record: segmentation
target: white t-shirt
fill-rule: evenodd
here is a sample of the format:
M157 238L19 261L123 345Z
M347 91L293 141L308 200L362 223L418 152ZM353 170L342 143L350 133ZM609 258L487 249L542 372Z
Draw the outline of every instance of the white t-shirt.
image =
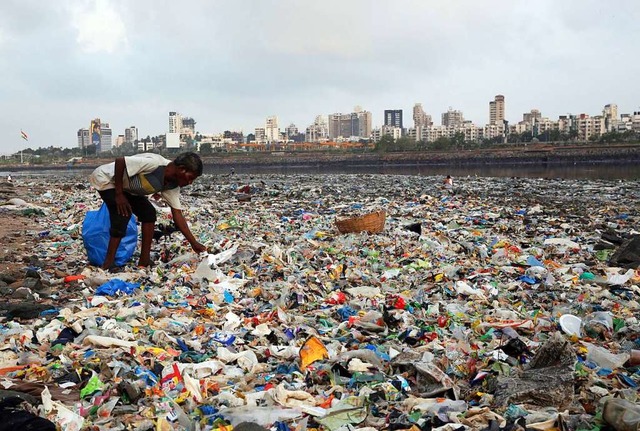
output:
M156 193L160 193L162 197L170 207L177 209L182 209L179 197L180 195L180 187L176 184L164 184L164 171L166 167L171 161L157 154L151 153L136 154L138 155L124 157L125 163L125 171L123 179L123 188L126 192L137 195L150 195ZM115 161L101 166L94 170L90 177L90 182L93 187L99 191L111 189L115 188Z

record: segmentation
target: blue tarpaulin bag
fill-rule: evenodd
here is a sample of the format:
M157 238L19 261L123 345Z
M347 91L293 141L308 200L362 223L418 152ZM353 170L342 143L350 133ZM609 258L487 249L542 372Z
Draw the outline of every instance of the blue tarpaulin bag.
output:
M107 206L103 203L99 210L87 211L82 228L82 236L89 262L93 265L99 266L103 264L105 259L110 237L110 221L109 212ZM132 215L128 223L125 236L122 239L116 253L115 260L115 266L123 266L130 260L136 248L138 236L137 231L136 218Z
M103 296L116 296L121 292L128 295L132 294L134 290L140 288L140 283L131 283L115 278L117 279L112 279L97 288L95 294Z

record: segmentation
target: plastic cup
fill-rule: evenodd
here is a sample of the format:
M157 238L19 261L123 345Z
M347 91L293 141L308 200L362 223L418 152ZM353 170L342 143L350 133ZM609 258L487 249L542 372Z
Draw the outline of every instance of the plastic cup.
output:
M563 314L559 319L559 324L562 331L569 335L574 336L581 337L581 328L582 320L578 317L574 315L568 314Z

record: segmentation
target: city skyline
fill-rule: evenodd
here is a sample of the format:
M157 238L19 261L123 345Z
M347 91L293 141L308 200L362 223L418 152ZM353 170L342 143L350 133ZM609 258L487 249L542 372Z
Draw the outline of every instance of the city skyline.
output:
M170 149L186 148L188 139L196 141L195 148L199 151L199 144L205 143L215 147L242 144L253 147L274 143L297 142L319 143L332 141L347 142L358 142L362 139L370 139L376 143L386 134L396 139L406 137L413 141L434 142L440 138L457 139L460 133L465 142L476 142L486 141L495 143L518 142L516 136L533 138L544 135L544 139L576 139L584 141L611 133L640 132L640 110L629 113L619 112L616 104L606 104L598 115L590 115L585 113L562 115L555 119L544 116L540 110L534 109L522 114L522 119L511 124L504 116L506 99L504 95L497 95L489 103L489 122L484 125L479 125L465 119L462 111L449 108L447 112L441 114L441 125L433 123L431 115L425 113L421 103L416 103L413 108L413 127L403 127L403 109L384 110L384 124L372 130L371 113L356 105L352 113L338 113L316 116L314 122L302 133L294 123L282 128L277 116L266 117L264 127L257 127L245 136L243 132L229 131L222 133L203 133L196 129L196 120L175 111L168 112L168 132L138 141L138 129L134 126L128 127L125 132L113 139L110 124L98 119L92 120L89 129L79 129L77 135L79 148L85 148L90 144L96 145L96 152L108 151L125 143L137 145L137 151L147 151L161 146ZM97 135L93 132L97 127Z
M167 133L167 111L177 111L197 119L199 132L212 133L233 130L251 133L270 116L278 116L282 129L293 122L302 132L319 115L351 111L356 104L373 114L373 127L382 126L384 110L403 109L405 127L410 127L413 105L419 103L436 124L449 107L463 112L465 118L480 126L489 123L489 102L500 93L506 97L505 119L513 124L534 108L550 119L569 114L601 115L603 105L616 103L621 114L640 110L640 88L632 83L640 70L640 61L634 54L640 41L640 4L631 0L608 5L595 1L539 2L534 6L529 2L463 1L452 4L432 1L380 2L373 4L364 1L299 4L293 1L203 2L188 0L179 4L160 4L146 0L133 3L106 0L68 1L50 4L32 1L7 1L0 4L0 68L3 72L0 125L0 153L7 154L29 147L75 147L75 132L96 117L110 123L115 137L134 124L143 136ZM187 14L189 25L176 26L174 16ZM20 130L29 134L29 142L21 139Z

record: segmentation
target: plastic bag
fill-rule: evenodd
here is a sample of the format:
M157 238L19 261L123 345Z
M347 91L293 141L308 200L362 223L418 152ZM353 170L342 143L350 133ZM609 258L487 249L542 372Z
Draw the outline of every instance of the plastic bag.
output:
M140 287L140 283L129 283L122 280L116 278L109 281L99 286L95 293L96 295L109 296L114 296L121 292L128 295L132 294L134 290Z
M103 203L99 210L95 211L88 211L85 217L82 228L82 236L89 262L93 265L102 265L105 259L110 237L110 220L107 206ZM135 250L137 243L137 226L135 217L132 215L128 223L126 233L122 239L116 253L115 260L115 266L123 266L130 260Z

